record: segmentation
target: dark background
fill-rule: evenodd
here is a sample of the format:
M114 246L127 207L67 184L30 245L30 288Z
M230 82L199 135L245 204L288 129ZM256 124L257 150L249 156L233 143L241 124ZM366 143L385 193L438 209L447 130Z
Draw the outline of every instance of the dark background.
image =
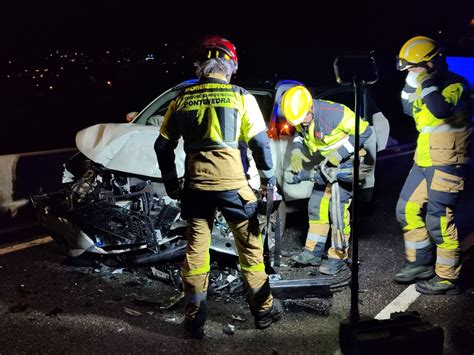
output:
M268 2L169 2L165 4L157 1L64 1L53 0L40 2L24 1L9 2L3 5L0 26L1 53L0 58L0 86L2 97L2 127L0 135L0 154L72 147L77 130L99 122L123 122L126 112L138 111L164 90L183 80L193 77L190 51L195 41L206 34L215 33L228 38L236 45L239 58L239 70L233 82L250 83L275 82L280 79L293 79L315 87L336 87L332 64L337 55L366 53L375 49L381 79L372 90L375 100L392 124L392 135L401 142L414 135L405 133L414 126L401 112L399 97L404 77L394 69L394 58L405 41L416 35L426 35L440 40L449 55L474 55L474 27L471 23L474 13L473 1L459 1L438 5L433 2L408 3L374 1L311 3L289 2L281 6ZM151 52L155 60L143 60ZM37 77L47 67L44 78ZM66 52L70 57L61 58Z

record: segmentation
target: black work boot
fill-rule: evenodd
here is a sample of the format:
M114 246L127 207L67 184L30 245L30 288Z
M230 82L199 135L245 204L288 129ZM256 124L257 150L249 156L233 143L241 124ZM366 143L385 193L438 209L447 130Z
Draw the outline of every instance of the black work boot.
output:
M331 275L335 275L345 268L347 268L346 260L337 259L333 258L329 258L325 260L324 260L321 265L318 271L322 274Z
M428 280L418 281L415 287L417 291L423 294L436 295L442 294L453 295L457 295L461 293L461 288L450 280L441 278L437 275L432 278L432 279Z
M419 280L423 280L432 278L435 274L433 265L417 265L410 263L396 274L393 278L395 282L402 283L408 283Z
M314 255L312 252L307 249L304 249L301 253L293 256L291 258L295 263L301 266L318 266L320 265L322 261L322 257Z
M184 328L190 337L194 339L202 339L204 336L204 325L206 321L207 317L207 301L201 301L199 305L198 311L193 319L188 319L186 315L183 324Z
M255 315L255 327L258 329L263 329L268 328L271 324L276 322L281 319L284 312L283 307L281 303L278 299L273 299L273 303L271 308L265 311L261 312L257 312Z

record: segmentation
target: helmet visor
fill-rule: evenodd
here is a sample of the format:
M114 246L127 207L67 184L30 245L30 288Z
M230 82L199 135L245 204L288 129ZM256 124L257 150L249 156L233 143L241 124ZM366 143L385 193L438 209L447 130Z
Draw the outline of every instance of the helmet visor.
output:
M412 63L401 57L397 56L396 59L396 66L397 70L401 71L406 70L410 68L418 66L418 64L416 63Z

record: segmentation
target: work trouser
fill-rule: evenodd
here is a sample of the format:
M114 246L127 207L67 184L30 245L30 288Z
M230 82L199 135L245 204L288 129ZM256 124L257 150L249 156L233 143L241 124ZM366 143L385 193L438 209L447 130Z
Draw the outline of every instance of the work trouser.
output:
M334 224L331 226L331 184L323 185L315 184L308 204L309 224L309 228L304 249L311 251L315 256L320 257L324 254L327 239L330 228L337 228ZM350 230L349 211L348 209L351 201L352 193L352 189L351 184L345 183L339 183L340 193L340 210L342 214L343 226L341 226L343 230L343 235L341 236L344 240L347 246L349 242ZM336 259L348 259L348 247L341 250L338 249L332 244L328 251L328 257Z
M221 191L208 191L186 188L182 201L182 215L188 222L186 256L181 269L181 276L183 281L186 300L185 318L193 320L198 313L201 302L206 300L208 284L208 274L210 270L210 258L209 249L216 208L221 211L233 234L237 248L242 275L247 288L249 305L253 314L268 310L272 305L272 297L263 259L263 244L256 212L256 196L248 186L239 190Z
M421 167L415 164L410 171L401 192L396 208L397 219L403 229L404 235L406 257L407 261L416 265L427 265L436 264L435 270L437 275L444 279L458 280L461 267L460 258L460 249L457 230L454 220L454 212L459 193L463 190L467 169L465 165L456 165L429 167ZM426 216L423 220L422 213L426 205ZM436 262L435 259L435 248L436 250Z

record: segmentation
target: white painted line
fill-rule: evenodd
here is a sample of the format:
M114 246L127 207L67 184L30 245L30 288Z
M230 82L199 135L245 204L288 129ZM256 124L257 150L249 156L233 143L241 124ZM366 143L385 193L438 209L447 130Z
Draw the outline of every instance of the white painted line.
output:
M10 245L0 248L0 255L3 255L25 249L39 245L49 243L53 241L53 239L49 236L41 238L40 238L26 242L17 244Z
M379 320L384 319L390 319L390 314L396 312L401 312L407 310L410 305L420 296L420 293L415 290L415 283L409 286L398 296L380 312L374 318Z

